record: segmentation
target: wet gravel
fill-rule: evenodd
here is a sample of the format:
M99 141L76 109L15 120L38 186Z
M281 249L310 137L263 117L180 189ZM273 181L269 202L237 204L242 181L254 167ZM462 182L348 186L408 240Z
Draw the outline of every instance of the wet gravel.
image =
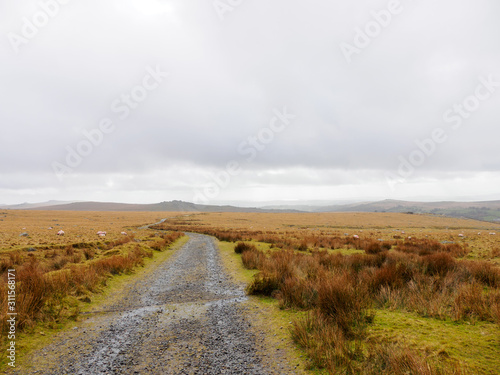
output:
M70 331L58 335L52 344L33 354L29 361L33 365L29 369L17 370L13 374L249 374L269 374L274 372L264 366L256 348L256 339L251 330L251 322L246 320L244 302L246 298L243 288L231 282L222 265L218 250L212 238L198 234L189 234L190 240L167 261L161 264L153 271L124 288L123 295L106 306L104 311L94 311L89 318Z

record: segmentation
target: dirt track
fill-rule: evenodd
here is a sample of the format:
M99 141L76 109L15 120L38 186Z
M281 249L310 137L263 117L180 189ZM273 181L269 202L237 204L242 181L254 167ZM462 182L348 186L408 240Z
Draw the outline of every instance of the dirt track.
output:
M246 297L242 288L231 282L222 265L217 247L210 237L197 234L189 234L190 240L168 260L134 283L126 286L120 298L105 307L105 311L95 312L89 318L69 332L61 333L51 345L34 354L30 360L33 368L12 372L16 374L271 374L277 372L266 368L257 352L255 338L250 328L252 323L245 319L245 308L242 304ZM280 373L295 373L285 364L279 364Z

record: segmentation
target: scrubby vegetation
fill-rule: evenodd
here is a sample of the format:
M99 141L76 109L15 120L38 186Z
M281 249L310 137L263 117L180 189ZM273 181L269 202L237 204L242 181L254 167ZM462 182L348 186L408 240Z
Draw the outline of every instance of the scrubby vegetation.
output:
M184 231L204 233L232 243L245 268L256 271L248 287L248 294L274 298L275 304L294 314L289 335L307 353L311 368L321 368L333 374L438 374L494 373L500 365L498 343L500 328L500 241L496 224L403 214L319 214L315 215L213 214L198 213L174 217L138 235L131 230L142 216L127 215L127 225L123 225L124 217L116 217L114 230L95 224L110 221L108 216L90 217L85 229L70 231L68 222L58 221L69 234L64 237L47 236L47 227L34 229L26 224L28 236L19 237L22 227L1 234L0 271L4 279L6 269L15 268L18 282L19 330L28 330L39 322L56 323L78 314L79 306L101 288L111 275L131 271L155 251L162 251ZM427 343L426 338L440 331L447 333L436 345ZM115 233L104 238L95 237L97 228ZM75 214L73 226L82 225L82 217ZM5 306L5 295L0 295L0 306ZM7 327L1 325L2 335ZM124 229L129 235L119 234Z
M173 221L155 226L156 229L171 230L193 231L213 236L222 241L235 242L240 241L253 241L270 244L271 248L304 251L315 249L326 249L330 250L345 249L361 250L369 254L376 254L395 247L402 252L423 255L438 252L445 252L458 257L463 257L469 253L468 243L457 243L444 241L440 242L434 239L409 237L405 239L398 235L386 240L373 238L374 233L362 236L345 234L321 232L317 233L305 230L283 231L270 231L239 229L227 229L209 226L191 225L185 221L178 222Z
M479 233L479 228L468 228L470 238L466 240L460 228L449 229L446 224L439 228L420 229L371 227L346 228L308 225L275 225L269 220L265 225L276 229L266 230L249 215L237 217L246 223L234 225L235 215L221 225L213 225L211 219L222 222L222 215L195 215L189 219L167 221L157 228L195 231L215 236L220 240L235 242L235 252L240 254L244 268L258 270L247 289L249 294L272 297L278 300L281 308L301 312L292 324L291 335L294 341L307 352L311 368L324 368L335 374L443 374L488 373L486 368L472 362L467 363L450 355L446 349L424 350L416 343L388 340L373 334L379 314L387 321L386 314L399 313L445 324L452 322L456 327L486 324L500 326L500 269L486 254L494 254L498 244L491 235ZM481 248L486 244L491 247L487 251Z
M407 247L373 254L367 248L367 254L342 255L330 253L326 250L316 251L306 254L289 250L269 251L267 255L248 244L241 257L246 268L256 268L260 271L248 287L248 293L276 297L283 308L294 308L310 311L306 317L294 323L292 334L296 343L305 348L317 367L325 367L331 370L340 368L357 374L371 367L368 373L447 373L445 369L428 364L407 348L403 350L390 350L363 342L366 328L376 317L377 309L395 309L418 313L423 317L466 322L487 321L500 324L500 269L486 262L458 261L444 248L433 249L427 241L421 241L419 251L414 245L409 252ZM457 364L448 364L452 373L459 368Z
M143 231L137 234L126 235L122 227L107 237L100 238L93 232L91 237L87 235L87 230L74 229L72 235L56 237L55 232L50 232L56 241L52 243L40 236L32 236L27 241L32 242L25 246L14 245L9 249L0 250L0 277L5 286L9 270L15 270L16 280L16 306L17 318L16 332L20 333L31 330L37 324L42 322L54 327L69 318L77 318L82 303L90 302L93 293L99 292L111 276L132 272L135 267L143 265L145 258L153 256L153 251L163 251L184 234L179 232L159 232ZM0 331L4 337L8 329L7 320L7 293L0 293ZM74 242L76 236L80 237L81 242ZM4 237L10 233L3 232Z

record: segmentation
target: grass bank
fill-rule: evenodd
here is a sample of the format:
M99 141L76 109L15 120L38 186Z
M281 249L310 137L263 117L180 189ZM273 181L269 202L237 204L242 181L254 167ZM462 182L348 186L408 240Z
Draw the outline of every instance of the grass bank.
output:
M156 266L167 260L171 255L187 241L188 237L178 234L167 233L151 237L151 241L142 241L131 244L127 242L113 247L113 252L107 255L108 249L93 259L77 264L68 264L60 270L44 272L43 254L38 254L39 261L29 257L17 267L19 273L17 295L19 317L15 340L16 344L16 363L22 364L29 352L39 349L53 341L53 336L70 328L84 318L87 312L100 309L103 304L108 304L118 297L124 285L154 270ZM5 371L8 367L6 356L0 357L0 369ZM6 340L2 340L0 348L3 352L7 349ZM38 296L38 304L28 303Z
M252 322L252 332L256 337L259 353L268 368L274 369L276 374L282 374L283 372L276 358L289 364L297 374L324 374L324 371L306 371L311 366L305 352L294 344L290 334L290 328L294 320L303 316L304 312L293 309L281 310L277 299L261 296L249 296L249 300L244 304L248 320ZM235 283L246 286L251 283L258 271L244 267L241 259L241 255L234 252L235 243L218 241L221 257L225 267ZM255 243L260 250L268 250L270 245L262 243Z
M422 241L390 250L366 249L364 254L345 255L323 251L262 250L262 243L255 247L255 242L224 245L229 252L231 247L240 254L228 255L239 259L247 270L241 272L249 282L247 290L250 294L272 298L288 319L291 313L297 315L288 330L295 343L306 352L310 360L309 369L325 369L330 373L377 374L493 374L500 366L500 270L490 263L456 259L453 254L440 247L433 248L433 242Z

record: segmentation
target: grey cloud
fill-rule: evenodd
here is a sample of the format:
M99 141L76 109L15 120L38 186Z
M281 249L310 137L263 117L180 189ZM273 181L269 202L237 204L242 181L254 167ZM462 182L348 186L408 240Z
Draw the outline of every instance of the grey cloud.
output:
M325 187L378 182L381 191L386 191L385 172L396 173L400 156L407 158L416 147L414 141L428 137L437 126L446 130L449 137L407 181L410 185L425 176L439 184L438 172L498 172L499 158L496 148L499 131L498 92L454 132L443 120L443 113L475 91L479 76L495 75L500 81L498 5L494 0L423 2L401 1L405 10L348 65L338 44L352 41L357 26L361 28L372 18L370 12L384 10L388 2L274 1L244 2L221 22L209 1L163 1L172 7L164 12L146 16L145 2L130 0L100 3L95 1L70 2L15 56L6 36L8 32L20 32L23 17L30 17L37 8L36 1L17 4L0 1L0 33L6 37L0 43L0 120L3 129L0 144L0 187L9 190L5 199L17 200L25 187L85 194L75 188L81 180L91 179L90 186L105 186L105 175L138 176L133 183L106 186L103 192L151 189L151 185L139 181L151 181L160 170L169 169L170 182L162 181L164 188L182 196L181 189L195 189L207 182L201 171L222 170L229 160L238 160L248 173L233 180L234 186L277 185L297 186L307 177L296 168L308 168L314 182ZM106 116L112 119L116 127L61 183L52 172L51 163L65 161L68 146L74 148L84 139L81 131L95 129ZM171 75L122 121L111 109L112 102L141 83L148 66L158 66ZM274 109L286 107L298 117L249 163L237 150L240 144L269 125ZM178 166L197 172L193 179ZM267 171L284 171L270 179ZM224 194L235 196L235 192L229 186Z

